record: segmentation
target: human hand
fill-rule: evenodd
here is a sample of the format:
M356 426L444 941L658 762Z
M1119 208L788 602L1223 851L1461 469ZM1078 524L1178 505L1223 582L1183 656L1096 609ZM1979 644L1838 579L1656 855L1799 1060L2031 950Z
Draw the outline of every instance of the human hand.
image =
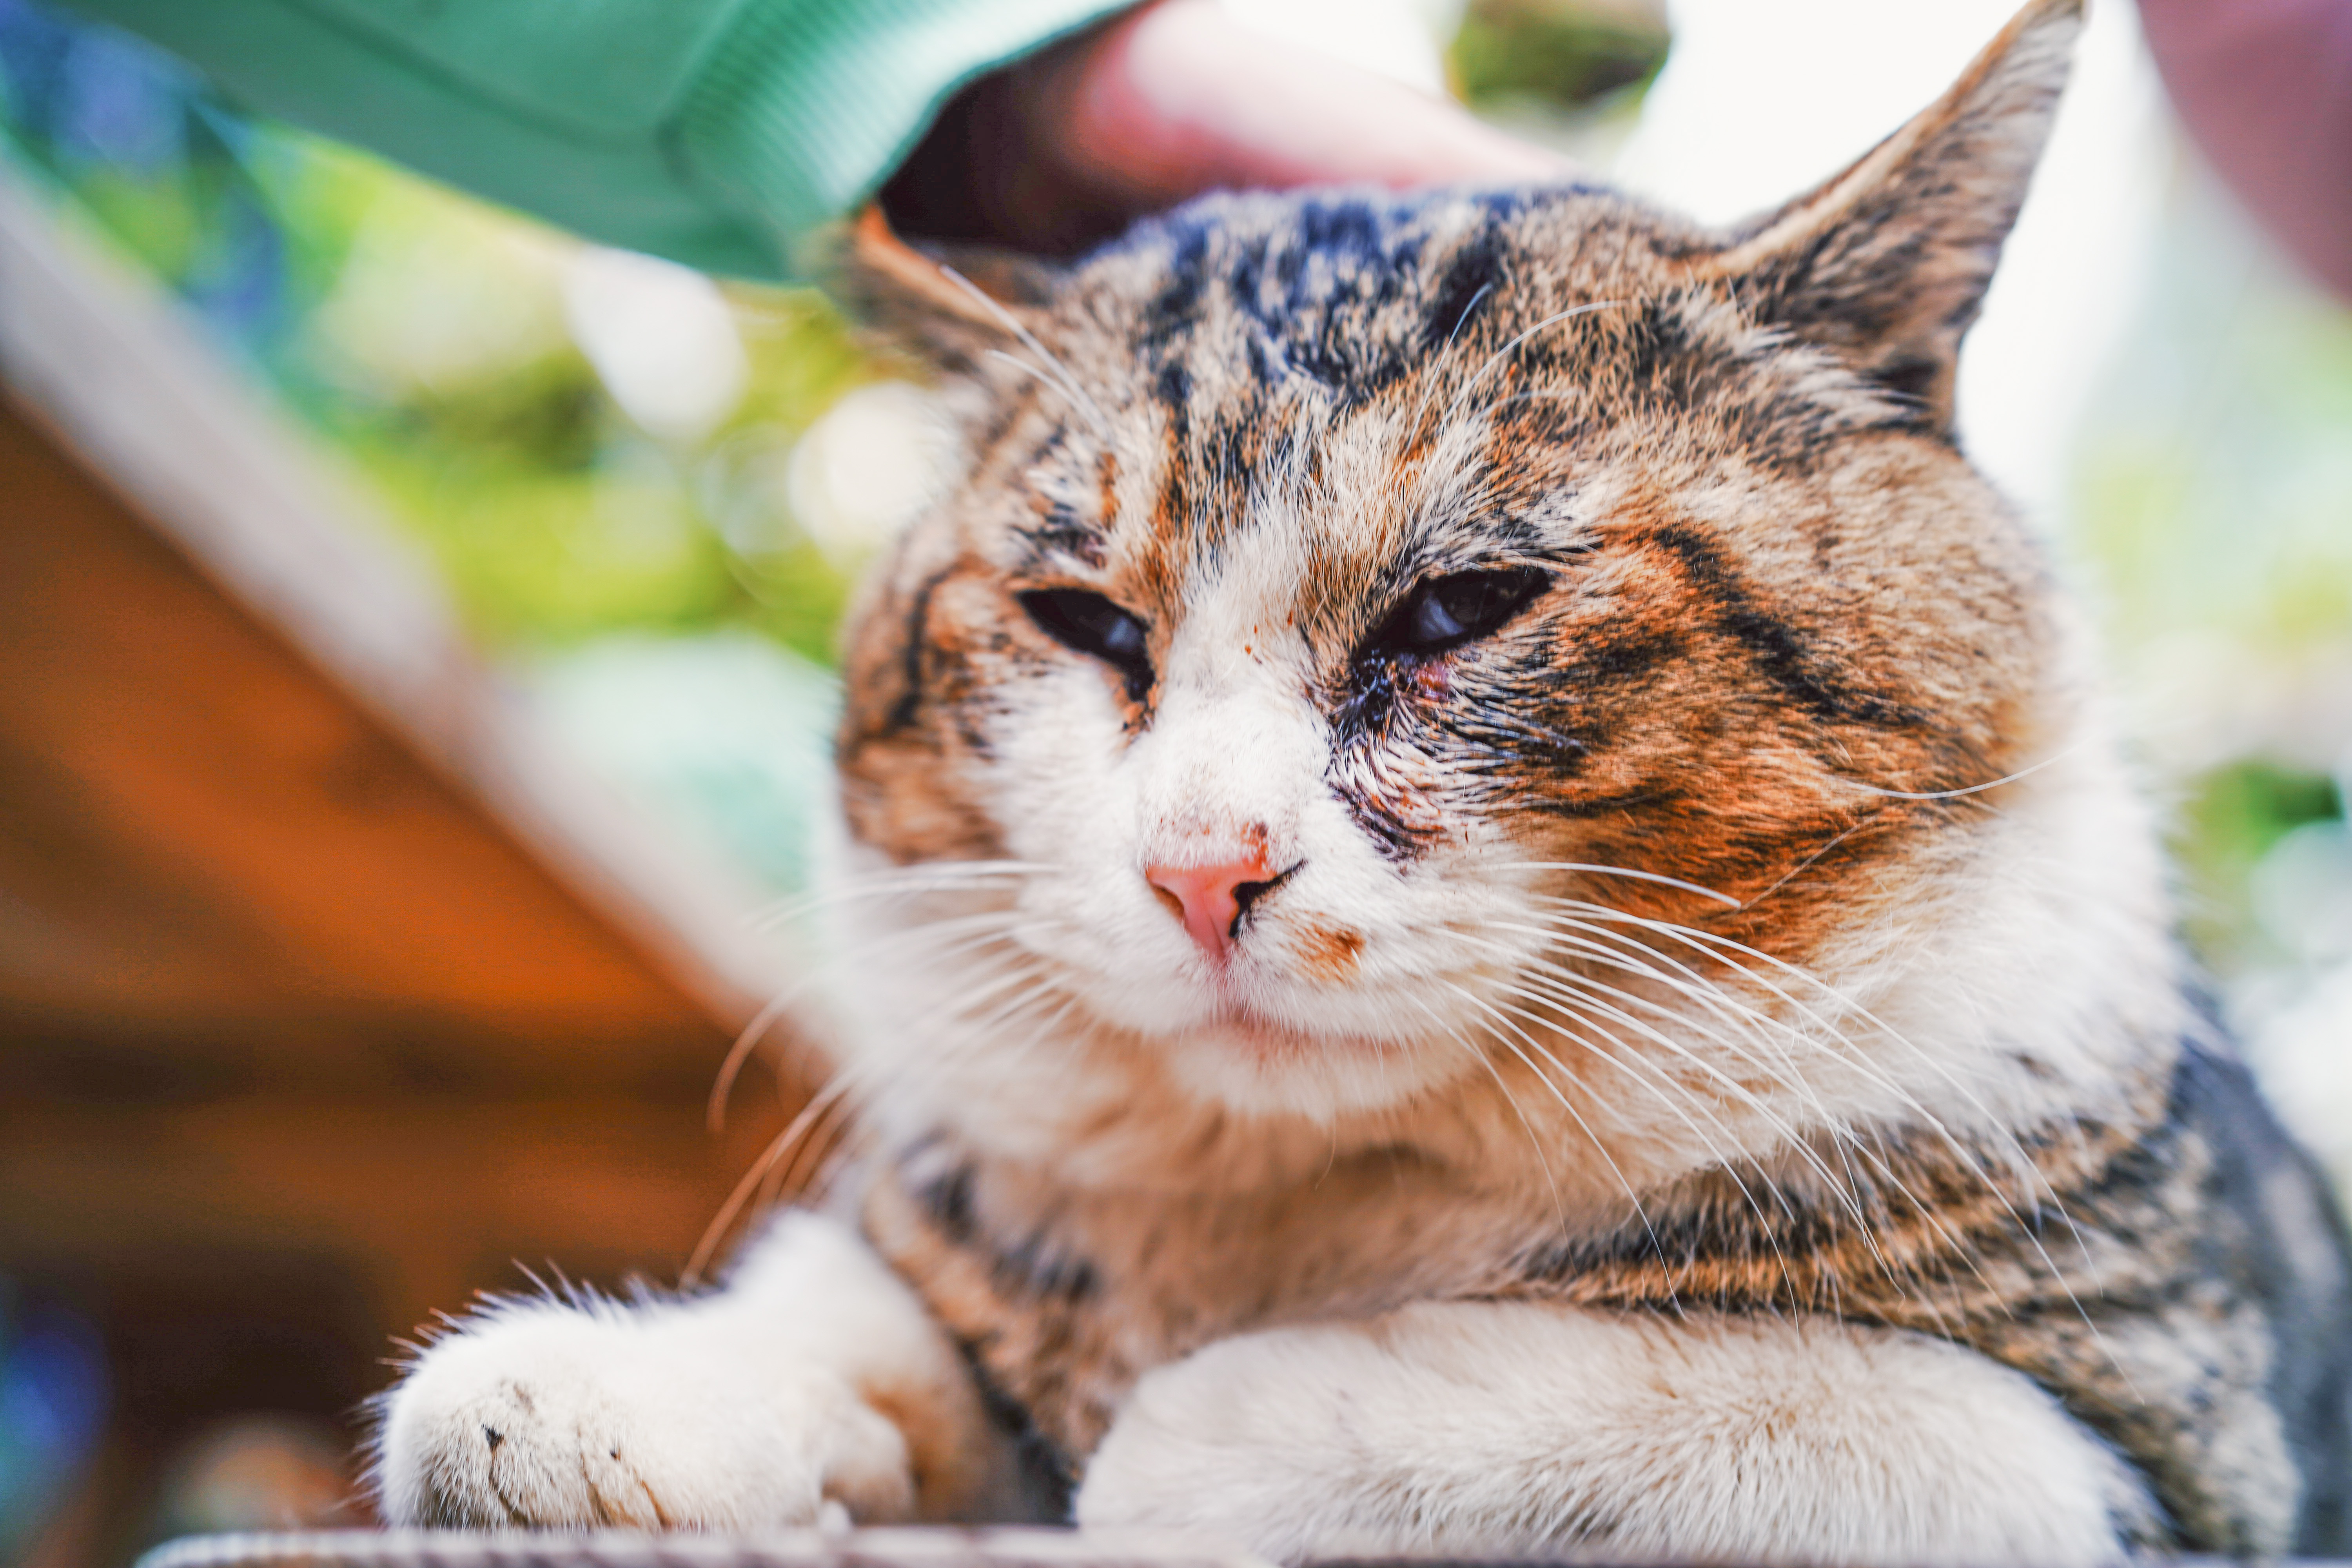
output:
M1158 0L982 79L960 96L882 193L885 208L900 232L1064 253L1123 228L1131 219L1210 189L1355 182L1400 188L1454 182L1559 179L1574 172L1566 160L1487 127L1456 105L1241 25L1213 0Z

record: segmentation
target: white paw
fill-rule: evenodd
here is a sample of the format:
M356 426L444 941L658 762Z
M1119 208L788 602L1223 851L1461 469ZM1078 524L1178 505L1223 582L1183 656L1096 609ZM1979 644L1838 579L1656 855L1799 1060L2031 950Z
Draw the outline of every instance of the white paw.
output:
M378 1476L385 1514L395 1523L481 1526L621 1525L653 1528L813 1524L829 1501L865 1520L899 1520L913 1512L914 1489L905 1440L897 1426L861 1400L845 1378L824 1367L747 1363L693 1307L578 1309L538 1302L502 1309L432 1347L391 1396L382 1432Z
M1728 1321L1682 1325L1517 1303L1412 1306L1368 1322L1269 1330L1217 1342L1141 1378L1088 1463L1075 1510L1083 1526L1210 1533L1277 1562L1428 1555L1535 1559L1581 1547L1634 1559L1863 1563L2112 1563L2125 1557L2117 1524L2149 1516L2141 1484L2116 1458L2017 1373L1942 1342L1833 1325Z
M1429 1545L1357 1509L1355 1468L1367 1457L1346 1399L1308 1371L1303 1377L1286 1376L1284 1347L1308 1345L1314 1330L1223 1341L1143 1376L1090 1459L1074 1507L1077 1522L1088 1530L1135 1530L1213 1536L1277 1562L1336 1556L1387 1557Z

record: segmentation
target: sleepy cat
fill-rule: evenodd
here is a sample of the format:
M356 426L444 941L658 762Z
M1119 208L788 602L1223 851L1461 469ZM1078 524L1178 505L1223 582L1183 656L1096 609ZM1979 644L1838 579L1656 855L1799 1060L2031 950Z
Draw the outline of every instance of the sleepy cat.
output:
M972 286L867 226L859 286L961 388L971 466L958 490L906 534L854 616L839 754L848 831L866 874L841 889L844 1096L858 1135L826 1212L782 1215L718 1291L670 1301L496 1306L430 1346L386 1403L378 1479L398 1521L725 1526L809 1521L831 1500L863 1520L1049 1517L1213 1531L1269 1556L1559 1552L1834 1563L2098 1563L2140 1549L2347 1551L2347 1251L2333 1205L2200 1012L2177 947L2154 828L2090 695L2079 636L2034 542L1959 453L1950 427L1954 364L2042 142L2079 21L2078 0L2035 0L1943 100L1822 188L1728 234L1594 189L1209 197L1068 266L971 258Z

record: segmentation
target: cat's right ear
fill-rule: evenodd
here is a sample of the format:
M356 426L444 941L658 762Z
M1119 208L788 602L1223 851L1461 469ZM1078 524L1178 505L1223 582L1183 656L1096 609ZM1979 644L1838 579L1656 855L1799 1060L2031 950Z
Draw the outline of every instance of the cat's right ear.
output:
M1060 275L1048 262L996 250L962 246L937 256L908 243L893 231L878 203L868 205L853 226L844 258L840 289L865 319L949 371L968 370L990 350L1003 349L1036 328Z
M1760 319L1842 356L1867 379L1915 403L1929 427L1949 431L1959 342L1973 322L2050 129L2083 18L2084 0L2030 0L1943 97L1841 174L1808 194L1748 225L1699 270L1728 284Z

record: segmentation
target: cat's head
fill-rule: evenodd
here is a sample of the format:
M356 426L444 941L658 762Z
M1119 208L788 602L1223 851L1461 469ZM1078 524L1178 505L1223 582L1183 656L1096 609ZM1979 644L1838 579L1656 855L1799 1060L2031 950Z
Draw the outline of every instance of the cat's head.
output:
M1814 193L1730 233L1699 227L1600 188L1210 196L1065 267L1001 261L956 276L869 230L864 288L965 387L969 473L884 563L853 622L839 763L852 837L897 864L979 862L960 946L904 948L907 973L947 973L1021 1026L1122 1040L1205 1100L1239 1110L1328 1115L1427 1093L1543 1030L1614 1009L1565 980L1682 926L1801 965L1898 903L1924 846L1969 830L1969 812L1918 797L1995 781L2044 751L2050 618L2037 552L1953 441L1954 365L2045 136L2080 16L2076 0L2036 0L1941 101Z

